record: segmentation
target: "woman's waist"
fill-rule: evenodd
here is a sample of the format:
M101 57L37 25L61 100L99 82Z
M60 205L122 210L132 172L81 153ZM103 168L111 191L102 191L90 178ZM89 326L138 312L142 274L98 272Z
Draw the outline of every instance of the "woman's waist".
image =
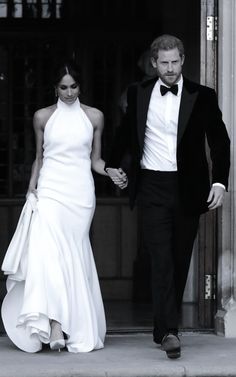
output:
M58 178L59 179L65 177L91 176L92 175L91 166L91 160L82 159L75 162L65 162L57 160L49 159L45 159L44 158L42 167L40 171L40 176L53 177L53 176Z
M64 170L64 167L70 169L80 169L84 167L85 168L91 168L91 161L90 157L77 157L71 156L64 154L58 155L60 156L54 155L52 156L48 155L44 156L43 161L43 167L47 166L51 168L63 168Z

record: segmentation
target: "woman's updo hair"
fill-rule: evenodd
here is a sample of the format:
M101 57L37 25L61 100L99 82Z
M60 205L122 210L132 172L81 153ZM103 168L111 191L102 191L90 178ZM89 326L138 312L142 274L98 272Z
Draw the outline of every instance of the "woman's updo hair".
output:
M77 84L78 84L81 82L81 78L79 72L79 68L75 61L71 60L69 60L62 63L54 70L54 74L53 83L55 87L59 84L63 77L68 74L74 79Z

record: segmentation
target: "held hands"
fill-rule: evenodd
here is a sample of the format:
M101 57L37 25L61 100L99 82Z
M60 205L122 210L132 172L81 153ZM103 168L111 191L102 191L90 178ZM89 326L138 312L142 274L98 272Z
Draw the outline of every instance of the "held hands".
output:
M208 206L209 210L212 210L217 208L223 204L225 190L223 187L219 186L212 186L207 201L209 204Z
M113 182L116 185L121 189L123 189L127 187L128 185L128 179L126 174L122 169L122 168L117 169L115 168L107 168L106 171Z

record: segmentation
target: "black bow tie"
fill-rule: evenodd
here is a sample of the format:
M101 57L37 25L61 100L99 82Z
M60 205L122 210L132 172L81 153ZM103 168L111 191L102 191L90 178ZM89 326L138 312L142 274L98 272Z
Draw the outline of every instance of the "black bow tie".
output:
M175 95L179 94L178 93L178 85L176 84L170 87L164 86L165 85L160 85L160 91L162 96L166 94L169 91L173 93Z

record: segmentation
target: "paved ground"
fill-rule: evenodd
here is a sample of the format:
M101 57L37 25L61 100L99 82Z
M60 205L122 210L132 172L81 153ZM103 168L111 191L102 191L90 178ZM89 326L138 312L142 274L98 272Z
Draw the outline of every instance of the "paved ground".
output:
M28 354L19 350L14 347L7 337L0 337L0 377L124 377L152 377L156 376L167 377L175 376L182 377L196 377L200 376L209 377L236 377L236 339L227 339L211 334L184 333L181 337L182 349L182 357L177 360L169 360L166 356L165 352L161 351L152 341L152 336L149 334L134 334L108 335L106 339L105 348L101 350L85 354L71 354L64 350L60 353L51 350L47 348L41 352L36 354Z

